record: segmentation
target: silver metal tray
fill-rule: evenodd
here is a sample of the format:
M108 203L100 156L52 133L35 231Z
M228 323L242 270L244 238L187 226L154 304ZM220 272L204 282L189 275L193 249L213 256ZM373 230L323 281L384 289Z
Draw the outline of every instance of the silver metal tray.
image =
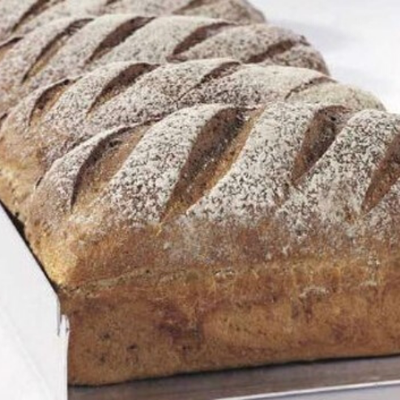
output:
M400 399L400 356L383 358L351 360L330 361L311 363L306 363L239 370L180 376L171 378L140 381L119 385L109 386L101 388L70 388L69 400L205 400L228 399L267 399L287 397L296 398L301 395L314 394L316 399L322 399L321 395L330 393L335 395L340 392L355 390L361 395L361 391L381 389L367 399ZM386 395L382 392L386 387L391 389L391 395ZM352 397L348 393L344 398L366 399L367 397Z

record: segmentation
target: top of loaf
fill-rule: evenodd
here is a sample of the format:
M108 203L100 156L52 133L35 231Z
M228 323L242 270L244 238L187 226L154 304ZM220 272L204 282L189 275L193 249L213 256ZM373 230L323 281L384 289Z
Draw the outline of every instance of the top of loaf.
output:
M311 221L316 220L328 227L354 223L367 214L381 202L385 195L397 178L397 156L400 127L400 116L374 110L366 110L355 115L348 122L322 159L318 161L311 172L300 182L296 191L284 205L279 212L278 218L284 221L289 217L292 228L300 236L312 227Z
M102 196L108 203L122 208L112 216L120 216L120 220L141 223L159 223L164 213L149 205L157 199L166 206L179 179L189 179L182 171L191 158L193 163L199 162L199 157L204 157L203 165L195 168L197 174L211 162L222 163L224 168L217 177L212 177L212 185L180 214L224 222L229 215L244 219L245 223L276 214L279 219L289 215L303 218L304 226L308 227L307 212L331 225L355 220L365 211L375 207L382 197L382 193L368 206L367 194L378 184L378 176L385 172L382 164L392 153L392 142L399 137L399 116L376 110L368 110L356 113L337 105L284 103L277 102L262 109L246 109L220 105L203 105L177 111L159 121L130 129L131 133L126 135L127 128L115 128L95 136L58 161L46 178L52 181L49 189L63 181L62 176L87 167L86 161L106 137L122 136L120 145L139 129L141 138L121 163L120 170L115 173ZM132 190L138 186L143 197L144 209L134 204ZM71 187L64 201L69 205L76 189ZM195 156L197 146L207 155ZM224 151L217 146L227 147Z
M151 239L159 230L165 232L162 245L169 249L177 234L193 251L193 258L213 257L211 253L217 250L213 244L203 245L212 230L226 232L235 226L231 236L253 230L253 239L263 242L265 253L287 252L289 246L306 246L316 233L323 238L324 248L332 244L336 249L342 242L374 237L390 239L396 230L393 217L399 214L397 197L399 189L398 146L400 142L400 116L376 110L351 111L339 105L285 103L272 104L258 110L219 105L204 105L178 111L156 122L133 128L123 128L106 131L79 146L62 158L55 162L32 198L30 217L27 224L34 246L42 257L53 278L59 283L115 277L116 270L96 271L96 266L83 261L90 242L110 242L111 232L119 232L127 238L138 235ZM73 252L74 258L65 264L66 270L59 271L54 262L57 245L49 244L48 237ZM76 235L68 232L80 232L84 244L81 251L68 241L76 239ZM90 265L87 270L79 270L79 265ZM271 232L281 239L277 245ZM225 237L228 247L233 244Z
M201 15L206 17L221 18L242 23L251 23L264 22L264 16L245 0L202 0L198 1L188 0L120 0L114 1L96 0L0 0L0 42L13 35L24 34L59 18L76 16L81 17L114 13L130 13L146 15L169 15L173 14L192 15Z
M310 102L343 106L356 111L367 108L381 109L382 105L372 96L358 89L336 83L330 78L314 70L274 66L244 65L232 60L210 59L157 66L144 63L111 63L80 78L66 80L40 89L22 101L3 122L1 130L0 153L1 170L6 174L17 177L10 184L12 188L12 203L7 206L24 216L21 207L32 192L35 185L55 161L80 144L106 130L132 126L161 119L167 115L185 107L212 103L231 104L238 107L253 107L278 101L299 102Z

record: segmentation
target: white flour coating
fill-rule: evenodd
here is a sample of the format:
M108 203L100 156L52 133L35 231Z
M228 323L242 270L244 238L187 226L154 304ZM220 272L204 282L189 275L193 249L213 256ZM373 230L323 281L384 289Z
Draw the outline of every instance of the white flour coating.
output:
M388 239L397 246L399 238L397 234L395 234L398 230L397 228L400 222L400 177L397 177L398 180L390 187L387 193L386 192L375 207L374 207L358 222L357 227L361 232L372 230L376 236L382 239ZM400 116L396 115L392 115L396 125L398 134L400 138ZM386 177L382 175L378 178L384 182ZM394 154L397 163L397 154Z
M0 42L3 41L12 30L26 13L38 0L21 0L17 1L13 0L4 0L0 2Z
M349 223L360 216L361 208L373 174L388 151L388 147L392 142L397 134L393 116L384 112L368 110L356 114L348 123L325 154L306 178L303 183L278 213L278 219L286 222L292 232L300 234L311 227L311 221L317 221L326 226Z
M293 93L290 97L290 101L298 101L316 103L322 102L326 103L346 105L349 108L354 110L373 109L384 110L383 104L374 96L370 93L365 91L360 91L359 88L343 84L339 85L334 82L326 82L321 85L312 85L297 93Z
M54 82L67 77L80 75L88 69L88 64L92 56L101 44L111 33L115 31L122 25L136 18L131 15L122 15L116 14L114 15L107 15L95 19L70 37L57 53L48 62L46 66L44 66L42 71L32 78L29 87L37 87Z
M311 46L306 46L302 44L296 44L288 50L281 53L276 54L265 59L261 62L259 64L267 66L268 65L281 65L302 68L314 69L325 73L329 74L329 71L327 67L321 54L315 49Z
M207 105L179 111L165 118L149 129L116 175L111 181L101 202L107 207L111 206L113 218L124 221L129 221L134 224L141 223L154 223L159 221L166 206L181 175L182 170L188 159L194 146L203 132L207 122L227 107L218 105Z
M194 61L178 64L169 64L159 67L153 71L143 75L137 82L120 95L112 99L99 108L92 117L90 123L92 130L108 129L124 125L129 125L135 122L143 122L150 119L159 118L178 109L180 98L195 87L201 83L206 76L229 61L212 59L214 60Z
M47 7L38 15L22 24L17 31L20 34L28 33L37 28L56 21L63 18L77 17L84 18L89 16L92 17L102 13L107 0L62 0L61 2L57 0L49 0L49 7ZM14 0L5 0L8 1L16 1Z
M109 65L90 74L86 75L64 93L53 107L44 117L42 123L39 127L36 134L40 136L39 146L47 148L47 154L44 155L45 163L50 166L56 159L60 157L77 144L100 133L100 130L92 131L88 125L88 113L107 85L133 64L127 63L116 63ZM112 119L116 116L109 115L108 118Z
M361 233L365 233L365 231L373 231L378 238L385 239L389 239L395 241L396 245L397 245L399 239L398 235L392 234L397 231L400 221L399 222L400 210L400 181L398 181L383 198L378 205L369 212L357 225L357 227Z
M7 118L5 119L0 132L0 137L11 136L9 135L22 137L27 141L32 137L29 130L31 120L31 116L40 98L47 92L59 84L56 84L42 87L23 99L18 105L11 110Z
M138 30L129 37L121 44L112 50L99 60L97 65L103 65L110 62L136 60L154 63L165 63L169 56L173 55L175 49L188 37L200 29L214 26L223 23L223 21L198 17L171 16L157 18ZM227 55L222 56L227 58Z
M319 78L329 80L331 79L316 71L303 69L287 68L276 66L265 67L249 64L243 66L238 70L227 76L217 79L210 80L189 93L182 101L189 105L201 102L211 102L232 103L233 98L236 105L252 107L264 103L275 101L283 101L294 90L300 86L307 85L314 80Z
M261 22L265 22L265 18L262 13L252 7L248 1L249 0L218 0L191 9L179 11L187 15L202 15L211 17L222 18L226 20L239 22L242 23Z
M79 175L85 163L94 151L101 143L120 132L117 128L116 130L106 131L92 138L70 152L66 156L55 161L52 167L44 177L43 184L39 186L36 196L40 198L42 192L46 200L46 212L48 221L50 221L52 226L57 226L61 216L71 211L71 206Z
M305 40L300 36L290 31L284 29L263 24L247 26L233 26L228 29L224 29L215 35L196 45L181 54L182 58L193 59L197 59L217 57L230 57L246 63L253 57L265 54L266 57L272 46L285 44L285 42L306 44Z
M170 14L179 10L182 8L186 7L192 3L192 0L126 0L120 0L108 6L110 12L131 12L152 15L159 15Z
M204 217L211 220L226 221L228 216L256 223L260 216L265 217L272 214L275 210L286 198L291 182L295 158L300 151L306 133L318 110L318 106L306 105L294 105L287 103L278 103L267 108L260 117L258 117L238 158L226 174L211 191L188 211L188 215Z
M0 116L4 115L5 111L8 110L9 106L15 104L22 82L24 78L48 44L75 22L78 21L75 19L64 19L48 25L36 31L29 42L21 41L14 46L0 62Z

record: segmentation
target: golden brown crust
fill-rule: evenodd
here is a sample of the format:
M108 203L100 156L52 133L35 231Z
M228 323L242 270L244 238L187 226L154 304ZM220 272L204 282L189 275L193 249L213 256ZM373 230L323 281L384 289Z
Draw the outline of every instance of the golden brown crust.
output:
M400 316L395 305L400 301L398 287L399 277L398 268L389 260L380 267L378 287L368 285L370 278L363 264L354 261L353 255L342 257L332 267L333 259L319 263L311 261L263 266L257 269L249 267L239 274L235 269L207 271L188 268L179 273L137 277L114 287L98 289L95 294L83 291L78 293L61 293L63 311L69 315L72 328L69 379L74 384L103 384L138 378L172 375L177 373L210 370L327 358L387 355L398 353Z

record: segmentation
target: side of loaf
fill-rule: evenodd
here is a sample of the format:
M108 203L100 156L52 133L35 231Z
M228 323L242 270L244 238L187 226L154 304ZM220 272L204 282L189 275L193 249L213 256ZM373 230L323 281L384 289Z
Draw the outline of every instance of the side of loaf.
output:
M108 129L134 125L158 119L181 108L201 104L214 103L231 104L242 107L251 107L280 100L292 102L308 102L342 105L354 110L369 108L382 109L381 103L371 95L361 90L337 83L327 76L313 70L274 66L244 65L232 60L208 59L160 66L136 62L112 63L80 78L71 78L40 89L24 99L2 122L0 134L0 193L2 199L10 210L24 220L24 205L34 189L53 162L81 143Z
M117 1L101 0L17 0L0 0L0 42L12 36L24 34L60 18L71 17L96 16L113 13L123 14L128 13L147 15L166 15L170 14L193 15L198 15L215 18L221 18L242 23L257 23L265 21L264 16L246 0L121 0Z
M299 360L399 353L400 345L397 283L400 278L397 262L399 195L398 147L400 142L400 117L378 110L354 111L338 105L279 102L259 108L250 108L213 104L181 109L161 119L134 127L122 127L106 130L79 145L55 162L36 189L30 202L26 227L30 243L59 291L63 309L71 318L70 382L83 384L101 384L151 376Z

